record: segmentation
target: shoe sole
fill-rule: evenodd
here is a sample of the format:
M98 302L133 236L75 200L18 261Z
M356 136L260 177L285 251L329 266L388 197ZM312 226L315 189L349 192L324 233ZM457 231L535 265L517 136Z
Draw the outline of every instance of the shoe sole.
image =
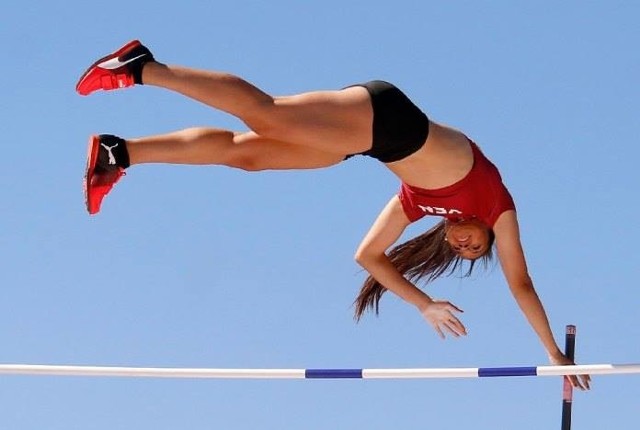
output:
M141 42L138 40L134 40L129 42L122 47L118 50L99 59L92 64L82 75L78 81L76 85L76 92L82 95L79 90L80 85L90 72L98 66L99 64L112 58L119 57L123 54L128 50L136 46L141 45Z
M92 213L90 207L89 194L89 190L91 182L93 178L93 174L97 160L99 149L100 140L98 136L94 135L90 137L88 147L87 153L86 168L84 178L83 188L86 208L89 213L92 215L98 212Z

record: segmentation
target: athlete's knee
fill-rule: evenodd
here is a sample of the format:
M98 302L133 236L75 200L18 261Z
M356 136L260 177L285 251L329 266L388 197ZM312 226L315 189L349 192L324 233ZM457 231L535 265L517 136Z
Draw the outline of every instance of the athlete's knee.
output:
M271 137L278 133L279 126L277 118L270 107L266 106L261 106L253 110L243 118L243 122L254 132L262 136Z
M293 119L288 111L277 105L274 99L264 100L257 104L242 118L245 124L254 132L264 137L280 140L293 128L297 127L297 122Z
M201 141L219 137L224 135L233 138L233 132L226 130L216 128L208 127L190 127L177 132L176 133L176 138L184 143L184 144L197 143Z
M255 172L259 171L266 170L266 164L264 161L253 155L247 154L237 155L230 158L226 163L228 166L250 172Z
M251 132L247 133L235 133L232 142L232 147L227 153L224 162L225 165L247 171L259 171L267 169L268 160L265 158L265 154L256 146L261 144L253 140L258 136Z

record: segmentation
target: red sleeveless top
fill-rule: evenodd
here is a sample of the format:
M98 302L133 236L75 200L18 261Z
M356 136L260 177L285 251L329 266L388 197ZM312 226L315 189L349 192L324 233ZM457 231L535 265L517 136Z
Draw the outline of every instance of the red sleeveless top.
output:
M405 213L412 223L427 215L441 216L453 221L458 221L462 219L476 218L492 229L498 217L505 211L515 209L515 205L511 195L503 183L498 169L484 155L474 142L469 141L473 152L474 162L471 170L463 179L451 185L437 189L424 189L412 186L403 182L399 193L399 197Z

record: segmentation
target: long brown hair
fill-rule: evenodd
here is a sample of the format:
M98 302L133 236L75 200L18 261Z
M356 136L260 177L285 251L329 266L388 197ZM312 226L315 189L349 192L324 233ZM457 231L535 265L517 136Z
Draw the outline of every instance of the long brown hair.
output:
M428 283L443 275L448 276L454 273L463 263L464 259L454 252L445 240L446 226L447 221L443 220L421 235L395 247L389 251L388 256L396 269L410 281L415 282L423 278ZM365 281L354 303L355 307L355 320L359 320L367 309L374 310L376 315L379 313L379 302L386 289L370 275ZM495 238L493 231L489 228L489 245L486 252L476 260L471 260L469 268L463 276L470 276L477 261L482 261L486 266L492 258L492 246Z

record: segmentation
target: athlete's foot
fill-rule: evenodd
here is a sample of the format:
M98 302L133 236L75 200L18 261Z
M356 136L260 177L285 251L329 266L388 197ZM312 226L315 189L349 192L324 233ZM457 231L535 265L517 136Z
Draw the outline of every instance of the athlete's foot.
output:
M95 135L90 137L89 142L86 169L84 180L84 191L86 207L89 213L93 215L99 212L103 198L109 193L112 188L125 173L125 168L129 167L129 160L125 142L123 139L112 135Z
M152 54L139 40L133 40L114 52L98 60L88 68L79 80L76 86L76 91L82 95L88 95L97 90L111 90L133 86L135 84L142 84L141 77L143 65L150 61L155 61Z

